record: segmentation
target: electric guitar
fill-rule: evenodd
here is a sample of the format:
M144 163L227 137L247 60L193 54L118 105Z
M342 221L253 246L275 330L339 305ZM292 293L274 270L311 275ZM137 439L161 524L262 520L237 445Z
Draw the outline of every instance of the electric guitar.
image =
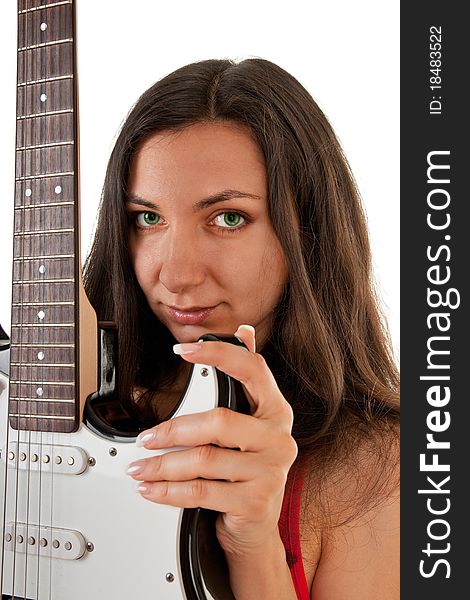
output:
M9 375L0 371L0 497L3 501L3 518L1 522L0 599L49 600L158 600L233 600L225 557L215 537L215 513L200 509L180 509L144 501L135 490L136 483L125 474L128 463L151 454L134 443L140 429L113 395L118 368L114 360L116 337L112 327L99 325L82 287L79 244L78 123L74 1L18 0L18 24L17 112L11 341L2 340L0 369L6 352L10 352ZM211 366L195 364L173 416L203 411L219 406L247 411L240 384ZM201 339L222 339L209 334Z

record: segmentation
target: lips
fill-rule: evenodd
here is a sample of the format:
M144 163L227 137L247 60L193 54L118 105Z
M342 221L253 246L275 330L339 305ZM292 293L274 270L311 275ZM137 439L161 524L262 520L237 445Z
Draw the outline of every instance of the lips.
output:
M172 306L165 306L170 318L180 324L187 325L197 325L201 324L206 320L216 307L217 306L209 307L191 307L183 309Z

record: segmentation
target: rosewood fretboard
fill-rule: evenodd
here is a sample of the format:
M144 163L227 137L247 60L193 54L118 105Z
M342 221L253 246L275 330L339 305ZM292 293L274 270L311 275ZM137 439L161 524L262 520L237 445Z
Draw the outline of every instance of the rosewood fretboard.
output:
M75 84L74 4L70 1L38 0L18 0L18 17L17 110L12 312L10 385L10 425L16 429L62 432L70 432L77 428L78 419L77 384L77 310L79 270L78 244L77 171L77 120Z

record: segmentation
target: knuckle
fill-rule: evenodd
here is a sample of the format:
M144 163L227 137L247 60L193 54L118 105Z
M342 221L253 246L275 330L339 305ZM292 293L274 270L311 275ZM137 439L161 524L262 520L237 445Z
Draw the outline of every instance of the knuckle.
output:
M207 494L207 485L204 479L196 479L190 483L189 490L190 497L196 500L200 500L205 498Z
M171 441L176 432L177 428L177 419L168 419L159 425L157 431L157 439L164 436L167 441Z
M214 453L214 447L208 444L204 445L198 447L195 452L195 462L199 465L206 465L212 461Z
M158 494L160 498L167 498L169 495L170 491L169 482L165 481L161 482L159 482L158 489Z
M267 364L264 357L260 354L259 353L255 353L254 355L256 363L256 367L260 369L265 369L267 368Z
M296 459L298 455L298 446L294 438L290 435L285 435L281 443L282 453L288 463L289 469Z
M287 438L286 443L286 451L291 459L293 464L298 455L298 445L294 438L293 437L289 435Z
M282 418L286 423L289 427L289 432L292 428L292 427L294 419L294 414L292 406L285 400L282 404L281 412Z
M233 413L233 411L225 407L217 407L213 412L214 426L218 428L226 426L231 420Z
M154 479L164 479L165 464L166 460L165 459L165 455L160 456L156 457L152 460L152 465L151 469L152 475Z

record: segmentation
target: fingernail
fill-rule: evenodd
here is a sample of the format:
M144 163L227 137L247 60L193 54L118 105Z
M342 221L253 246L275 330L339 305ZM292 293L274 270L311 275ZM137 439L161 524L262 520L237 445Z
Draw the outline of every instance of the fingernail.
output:
M142 432L136 439L136 446L138 447L142 447L147 443L155 438L156 436L155 432Z
M141 493L142 494L146 494L150 492L151 490L151 484L145 483L141 483L137 488L137 492Z
M247 347L246 348L245 343L240 337L236 336L235 336L242 345L241 348L244 350L249 351Z
M243 324L239 326L236 333L241 329L244 329L250 331L254 336L255 334L255 328L252 326L247 324Z
M178 355L182 355L191 354L196 352L202 348L202 344L194 343L184 343L182 344L174 344L173 349L174 353Z
M143 461L140 461L132 463L128 466L126 473L130 475L135 475L139 473L144 470L145 462Z

